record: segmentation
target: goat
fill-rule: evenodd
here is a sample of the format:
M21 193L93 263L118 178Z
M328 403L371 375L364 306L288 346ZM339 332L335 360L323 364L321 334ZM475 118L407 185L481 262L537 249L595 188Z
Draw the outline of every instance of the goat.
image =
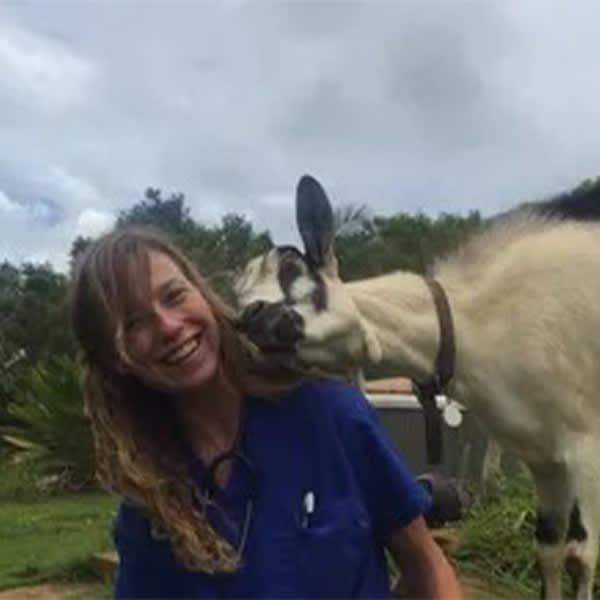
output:
M455 326L455 371L446 393L468 408L490 432L492 438L529 467L537 494L536 542L544 598L561 597L560 575L565 565L578 600L592 598L600 523L600 402L596 400L600 389L600 204L598 186L586 186L573 193L510 211L435 265L432 275L445 290ZM334 249L333 212L325 191L315 179L305 174L297 184L296 217L305 252L291 246L276 247L250 261L235 286L240 309L240 323L247 336L273 360L314 366L333 375L384 361L402 375L418 381L432 372L440 335L432 294L421 275L401 271L348 283L340 281Z

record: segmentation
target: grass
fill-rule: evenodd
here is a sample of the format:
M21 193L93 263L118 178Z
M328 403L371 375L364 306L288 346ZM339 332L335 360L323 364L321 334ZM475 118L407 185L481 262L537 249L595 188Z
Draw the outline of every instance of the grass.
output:
M534 535L536 515L536 499L531 477L522 465L516 464L500 479L496 493L489 499L476 503L468 512L461 524L463 542L453 557L461 572L475 574L492 583L498 583L513 590L516 597L527 599L539 598L540 590L540 580L537 565L537 552ZM593 597L600 600L600 561L597 568ZM563 589L568 595L571 589L571 583L563 570L562 579Z
M102 493L71 495L14 501L0 501L0 589L29 585L50 581L85 581L94 579L90 560L93 554L112 548L110 531L117 500ZM470 573L513 590L515 597L526 598L538 597L538 587L533 540L534 499L532 487L526 475L518 475L502 479L498 493L490 500L473 506L460 526L464 542L453 557L461 573ZM110 590L106 585L104 590L99 589L98 598L110 598Z
M110 534L112 521L117 501L106 494L96 493L53 497L27 502L0 502L0 589L51 581L84 581L94 579L90 558L94 553L110 549L112 545Z
M516 469L500 479L496 493L491 497L472 506L461 523L462 543L456 552L454 558L461 572L477 575L511 589L519 598L539 598L539 584L534 539L535 517L535 498L532 483L528 474L522 469Z

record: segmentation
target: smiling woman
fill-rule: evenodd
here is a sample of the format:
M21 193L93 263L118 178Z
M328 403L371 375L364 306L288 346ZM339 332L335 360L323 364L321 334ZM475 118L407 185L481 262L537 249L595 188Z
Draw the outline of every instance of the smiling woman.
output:
M201 385L213 377L218 364L219 336L217 323L208 302L198 288L194 287L168 255L151 249L147 256L147 282L141 289L143 296L134 300L134 305L126 307L123 330L123 353L129 367L145 383L159 385L167 391L175 393Z
M390 597L391 592L384 549L389 547L413 596L461 598L452 570L423 523L431 498L412 476L379 425L375 411L361 393L341 382L309 379L305 372L274 370L238 330L236 315L209 289L191 263L169 243L154 234L136 229L122 229L106 234L88 248L76 268L72 293L72 324L81 348L84 400L94 434L99 477L106 487L124 498L115 525L115 542L121 558L115 592L116 598L153 597Z

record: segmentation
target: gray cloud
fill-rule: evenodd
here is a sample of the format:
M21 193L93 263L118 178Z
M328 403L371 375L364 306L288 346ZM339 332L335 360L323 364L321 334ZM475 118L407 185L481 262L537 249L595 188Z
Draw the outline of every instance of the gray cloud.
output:
M442 0L390 2L185 2L56 2L3 2L0 13L0 259L48 259L64 267L71 242L77 233L95 233L110 225L118 211L139 199L147 185L186 192L195 217L212 223L227 211L243 212L281 239L294 239L292 196L297 177L307 170L321 178L337 203L366 203L384 215L400 210L461 211L476 209L488 213L565 188L597 172L600 159L596 63L600 42L594 30L600 9L592 0L577 4L577 9L533 0L525 4L512 0L481 3Z

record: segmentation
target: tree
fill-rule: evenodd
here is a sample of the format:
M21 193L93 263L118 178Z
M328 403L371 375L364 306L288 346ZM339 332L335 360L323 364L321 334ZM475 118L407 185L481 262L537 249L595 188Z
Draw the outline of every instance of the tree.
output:
M173 193L163 199L161 190L156 188L147 188L142 201L135 204L129 210L121 211L117 220L117 227L134 224L152 227L171 234L180 234L193 232L196 226L190 215L190 211L185 202L185 196L181 193Z
M373 232L374 228L373 218L368 207L364 205L357 206L350 204L337 207L334 211L334 227L336 236L346 236L362 232Z
M450 252L485 223L477 212L472 212L466 217L444 214L434 219L421 213L414 215L400 213L387 217L367 218L365 213L354 209L348 209L341 212L341 218L336 212L336 219L343 224L338 230L336 245L341 277L346 280L374 276L401 269L424 274L432 265L435 259Z
M7 423L7 407L14 398L19 389L21 374L28 368L42 360L74 354L74 341L68 326L67 311L67 277L54 271L50 264L37 265L27 264L17 267L5 262L0 265L0 423Z
M33 364L38 360L71 352L73 348L73 341L67 326L67 301L68 280L66 276L56 272L50 264L25 264L18 268L4 262L0 269L0 355L11 355L22 347L26 350L29 364Z
M117 221L117 227L136 224L151 227L164 233L194 261L203 275L218 293L230 301L234 299L232 288L233 279L238 270L253 256L272 246L271 236L267 231L256 233L251 223L243 216L233 213L226 214L222 219L220 224L212 227L197 222L192 219L184 194L178 193L172 194L164 198L160 189L148 188L145 193L145 198L128 210L121 213Z
M79 235L73 242L70 251L70 267L72 271L76 263L79 258L92 242L94 240L90 237L86 237Z
M345 205L334 209L334 224L336 235L335 246L340 275L346 281L367 277L377 272L377 259L374 250L378 232L374 219L366 206Z

